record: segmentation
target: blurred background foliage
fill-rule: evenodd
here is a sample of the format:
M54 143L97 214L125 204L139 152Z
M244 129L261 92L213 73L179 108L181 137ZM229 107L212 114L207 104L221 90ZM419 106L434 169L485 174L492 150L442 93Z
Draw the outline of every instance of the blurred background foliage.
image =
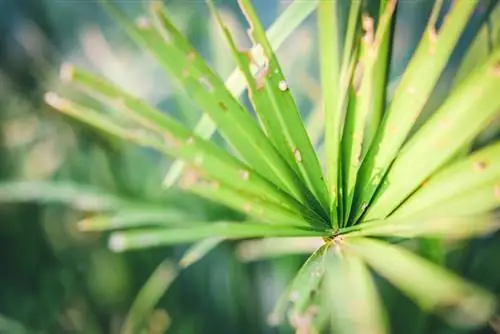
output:
M174 114L192 129L201 113L190 105L189 98L172 87L149 55L135 47L93 0L1 0L0 8L0 333L119 333L126 314L140 289L162 261L180 259L187 247L159 248L116 254L107 249L105 233L83 233L78 227L78 222L96 212L114 212L134 206L156 210L180 210L200 220L238 219L239 215L227 209L172 189L164 190L160 184L171 161L152 153L113 139L51 111L42 104L43 92L59 86L58 69L62 62L69 61L104 75L130 92ZM275 302L306 256L294 255L247 263L241 260L235 243L223 243L201 261L181 273L147 318L146 333L289 333L291 328L271 328L266 319ZM319 101L316 47L314 14L288 39L277 53L305 118ZM224 78L234 67L233 61L203 1L168 0L167 4L181 29ZM447 260L449 268L498 294L500 290L500 238L499 234L460 245L450 251ZM433 4L432 0L400 0L391 64L391 87L395 84L415 48ZM393 333L461 333L422 312L393 288L381 281L384 301L388 308ZM491 2L481 1L478 9L429 103L429 110L446 93L465 48L488 13ZM235 0L218 0L226 21L236 34L240 46L250 46ZM264 24L269 26L290 1L254 0L254 4ZM143 2L122 0L120 5L133 15L143 10ZM482 138L485 142L498 135L498 124ZM493 333L494 323L476 333ZM314 121L309 130L314 137Z

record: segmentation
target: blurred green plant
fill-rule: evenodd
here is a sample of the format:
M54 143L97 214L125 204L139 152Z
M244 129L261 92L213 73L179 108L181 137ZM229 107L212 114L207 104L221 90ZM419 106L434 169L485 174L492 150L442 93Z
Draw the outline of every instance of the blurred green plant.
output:
M383 309L369 268L398 288L423 309L434 312L453 325L468 328L484 324L492 317L496 302L490 294L440 267L444 243L488 234L499 227L498 217L492 213L500 202L499 143L491 143L477 150L469 148L498 115L500 100L495 97L500 88L500 53L497 26L482 28L459 69L456 83L442 103L428 119L417 121L430 96L477 4L473 1L455 2L438 26L443 1L437 1L419 45L388 103L388 66L396 1L382 1L376 6L355 2L349 6L346 25L341 24L344 10L331 1L294 2L267 35L249 0L241 0L240 5L251 28L252 49L240 51L212 3L210 8L221 27L239 69L224 84L173 24L165 8L157 0L151 3L149 17L140 17L134 25L117 6L106 0L100 0L135 41L154 55L165 70L206 115L195 134L173 118L99 77L71 65L64 65L61 71L62 78L80 88L89 96L102 104L101 108L74 102L49 91L44 98L50 106L108 134L183 160L175 165L166 179L172 185L183 170L179 183L182 189L242 212L249 219L207 223L177 211L156 212L147 208L130 208L117 214L92 217L79 224L85 231L137 227L126 231L113 232L109 240L110 248L117 251L198 241L181 262L181 268L188 266L225 239L284 238L282 245L295 242L288 237L315 240L287 249L277 242L262 254L247 255L247 259L296 251L313 252L277 304L270 320L279 324L288 308L290 324L300 333L329 328L335 332L383 333L388 331ZM324 129L318 138L324 137L324 160L315 149L283 74L274 50L317 5L318 13L322 107L315 110L324 116ZM175 270L162 264L144 287L125 322L124 332L136 332L143 324L145 316L176 275ZM226 150L207 138L213 133L212 121L231 148ZM395 243L416 240L426 260ZM237 99L246 86L252 105L247 107ZM144 227L144 215L156 227ZM500 10L497 5L490 16L498 17Z

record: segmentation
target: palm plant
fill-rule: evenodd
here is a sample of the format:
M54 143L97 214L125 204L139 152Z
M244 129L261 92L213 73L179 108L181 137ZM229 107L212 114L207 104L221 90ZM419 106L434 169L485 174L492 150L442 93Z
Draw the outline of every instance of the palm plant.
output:
M102 132L179 159L165 177L169 186L177 182L182 189L244 213L247 218L241 221L200 222L190 221L181 227L144 227L115 232L109 238L109 247L116 251L197 242L180 263L185 268L225 239L282 238L291 244L295 238L322 238L323 242L309 257L278 302L270 320L278 324L288 310L290 322L300 334L314 329L350 333L383 333L388 331L383 310L370 269L394 285L425 310L434 312L453 325L471 327L483 324L493 315L496 303L492 295L440 267L440 251L447 242L483 235L498 228L498 220L492 212L500 203L500 143L494 143L474 151L472 143L498 115L500 100L495 96L500 88L500 50L488 27L482 28L466 56L449 94L428 119L420 116L464 29L477 6L476 1L455 1L439 25L443 1L436 1L424 34L390 101L386 101L388 69L396 0L381 1L375 6L356 1L349 4L346 23L342 22L344 8L332 1L293 2L266 34L249 0L240 0L239 4L249 24L253 48L240 51L212 2L208 2L211 11L218 21L238 67L224 84L175 26L161 2L151 1L148 17L141 17L134 23L110 0L99 0L136 42L154 55L165 70L205 114L193 132L173 118L94 74L66 63L61 70L62 79L75 85L101 104L84 105L50 92L45 95L45 101L55 109L88 124ZM318 114L324 117L324 157L311 140L274 51L279 45L317 6L318 14L322 107ZM121 225L107 216L85 220L82 226L88 230L132 226L133 219ZM415 240L429 259L423 259L401 245ZM217 129L228 144L227 150L209 139ZM247 107L238 98L246 88L252 105ZM126 326L131 333L139 321L132 316ZM165 268L160 268L156 276L165 274ZM500 15L498 5L491 15ZM147 285L142 296L149 295Z

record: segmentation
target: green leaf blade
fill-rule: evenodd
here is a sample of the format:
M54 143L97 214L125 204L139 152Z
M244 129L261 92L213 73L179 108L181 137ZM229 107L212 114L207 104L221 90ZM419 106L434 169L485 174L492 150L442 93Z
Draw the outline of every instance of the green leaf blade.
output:
M432 263L422 259L398 246L389 245L384 242L360 238L352 238L345 241L347 249L356 253L376 271L406 294L425 310L435 312L453 325L465 328L475 328L487 322L494 311L495 301L491 295L481 289L462 280L453 274Z

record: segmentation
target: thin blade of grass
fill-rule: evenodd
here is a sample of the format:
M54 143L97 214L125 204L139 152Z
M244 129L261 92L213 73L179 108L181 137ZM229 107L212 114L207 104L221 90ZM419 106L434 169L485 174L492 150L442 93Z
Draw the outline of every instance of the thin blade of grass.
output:
M123 326L122 333L136 333L147 316L153 309L160 299L166 292L173 282L178 276L181 270L186 269L201 259L223 241L223 238L208 238L193 245L187 250L179 261L177 269L169 260L165 260L160 264L140 290L138 295L135 300L130 309Z
M379 334L388 333L388 330L383 306L380 300L374 283L370 273L364 262L355 254L349 252L343 252L329 254L328 262L324 286L325 293L328 297L332 323L331 325L334 332L345 333L356 333Z
M323 245L324 241L320 238L302 237L296 238L270 238L259 240L254 240L244 241L239 244L236 251L240 259L245 262L252 262L266 260L272 258L280 257L288 255L307 254L311 254Z
M263 71L257 78L257 83L253 84L253 79L247 78L252 82L249 86L257 112L264 120L263 125L269 137L294 170L298 171L301 178L318 200L325 211L329 210L329 198L325 183L322 176L322 171L317 156L309 138L299 111L291 94L275 54L270 43L250 1L246 0L240 0L239 4L250 26L250 32L252 40L255 44L261 46L263 59ZM240 68L245 65L240 60ZM246 75L251 74L246 69Z
M415 255L401 247L370 239L360 238L345 238L344 243L347 250L355 252L371 267L379 274L407 295L424 310L434 312L453 325L465 328L474 328L487 322L495 310L495 299L488 293L438 266Z
M224 241L224 238L216 237L211 237L196 243L187 250L179 261L179 266L184 269L185 269L201 259L212 250L217 246Z
M355 192L356 201L353 205L353 212L358 212L356 219L360 217L363 212L362 207L369 202L377 190L379 185L404 142L435 86L455 46L476 6L476 1L456 1L446 16L439 32L436 31L435 24L441 8L442 0L435 3L428 25L419 45L394 93L393 98L379 128L361 165Z
M267 31L267 35L273 49L277 50L286 39L314 10L317 6L319 0L313 0L309 1L293 1L287 8L270 27ZM226 87L235 97L239 97L245 89L245 81L239 69L235 69L225 82ZM208 139L215 133L217 126L208 115L204 114L195 127L194 133L204 139ZM173 185L180 176L184 165L182 161L177 160L172 165L165 178L165 185Z
M498 90L500 86L500 48L491 55L486 63L475 71L444 103L409 141L402 149L383 182L379 194L375 199L368 212L367 219L384 218L395 209L433 173L457 153L464 145L468 143L498 115L500 104L498 97Z
M103 231L126 228L153 226L183 225L187 222L194 220L191 214L175 209L170 209L156 210L149 208L145 210L121 210L112 215L97 215L82 220L77 223L79 230L87 232L92 231Z
M209 224L199 225L191 227L172 229L147 229L127 231L113 232L110 237L108 244L110 249L116 252L121 252L129 250L189 243L208 238L215 237L227 239L240 239L266 237L318 236L322 236L326 232L305 228L258 224L249 222L240 223L234 222L218 222Z
M396 6L396 0L391 0L387 4L375 32L374 19L365 15L363 19L363 28L365 33L362 39L358 65L361 69L361 79L358 87L354 88L356 96L353 108L348 109L347 124L342 136L343 158L346 164L345 173L345 181L346 187L344 191L347 197L346 214L348 219L354 195L358 170L363 158L363 148L370 144L371 139L366 132L369 122L378 123L385 100L380 98L384 93L386 72L382 70L387 68L388 54L387 44L389 40L392 16Z
M153 310L155 306L168 288L178 275L178 272L170 261L166 260L160 264L142 287L128 312L121 330L121 334L131 334L138 333L144 325L146 318Z
M470 215L450 214L448 215L435 214L431 216L412 216L403 218L389 218L385 220L363 223L359 225L359 230L346 234L351 237L360 236L383 236L407 238L429 237L436 238L441 238L449 240L460 240L484 235L492 232L500 228L500 222L499 217L492 214Z
M383 116L383 112L385 108L387 99L387 90L389 83L388 76L389 60L392 37L393 32L391 28L394 21L394 14L397 0L381 0L380 7L379 22L377 26L377 34L382 35L377 56L377 60L372 73L374 82L373 85L372 102L373 104L369 114L369 118L366 131L366 139L363 146L363 155L365 155L378 129Z
M338 107L340 78L339 31L338 22L337 3L333 1L322 0L319 5L318 14L318 26L320 53L320 72L323 101L323 105L325 136L326 180L331 198L330 208L330 214L336 218L334 214L337 205L338 185L339 150L340 140L341 119L340 110ZM335 218L333 220L334 227L339 225Z
M402 218L424 212L435 212L444 203L449 203L459 194L466 194L481 186L486 186L490 185L492 190L500 180L500 161L498 158L500 155L500 143L495 143L475 152L471 155L446 167L434 175L426 182L413 194L393 213L392 217L398 218Z
M69 181L9 181L0 183L0 202L6 203L21 202L36 202L44 204L54 203L67 205L76 209L86 211L107 211L125 207L131 204L130 200L111 194L105 192L95 187L79 184Z

